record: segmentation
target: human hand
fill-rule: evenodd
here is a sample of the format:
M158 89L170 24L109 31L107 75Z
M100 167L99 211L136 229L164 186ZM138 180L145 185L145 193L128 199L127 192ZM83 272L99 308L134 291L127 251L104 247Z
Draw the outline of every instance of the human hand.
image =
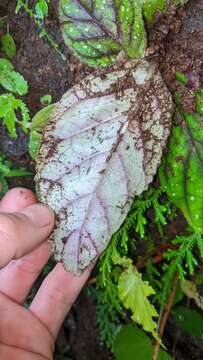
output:
M51 244L46 240L53 228L54 222L54 214L46 207L38 204L34 194L29 190L20 188L16 188L7 193L0 203L0 300L0 360L48 360L53 359L54 345L58 332L66 315L81 289L84 285L90 273L89 269L84 272L82 276L79 277L65 271L61 263L58 263L45 279L28 309L24 308L23 304L34 282L51 255Z

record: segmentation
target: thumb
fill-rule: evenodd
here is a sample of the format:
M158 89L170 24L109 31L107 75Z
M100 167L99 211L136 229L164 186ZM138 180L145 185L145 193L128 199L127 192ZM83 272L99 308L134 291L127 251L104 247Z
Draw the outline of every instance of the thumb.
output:
M51 232L53 228L54 224L54 214L52 210L45 206L41 204L35 204L18 212L10 213L0 213L0 268L8 264L11 260L19 258L28 253L35 248L46 239Z

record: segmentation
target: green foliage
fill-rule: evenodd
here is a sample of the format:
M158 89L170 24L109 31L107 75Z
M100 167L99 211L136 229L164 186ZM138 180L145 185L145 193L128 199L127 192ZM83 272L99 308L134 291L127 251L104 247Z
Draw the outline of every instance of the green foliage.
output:
M65 43L80 60L91 66L105 66L110 64L116 62L118 54L120 53L128 58L135 58L144 57L146 45L146 35L143 16L148 23L152 22L157 12L166 10L169 6L181 4L182 6L187 0L137 0L131 1L125 0L110 2L107 0L92 1L84 0L80 1L60 0L59 5L59 19L61 24L63 36Z
M152 22L157 11L162 11L166 9L167 4L166 0L141 0L142 4L143 12L145 18L148 22Z
M27 81L24 78L21 74L12 70L3 70L5 71L0 71L0 85L4 87L7 90L19 95L24 95L27 93L28 89Z
M179 109L181 120L177 119L178 124L173 126L172 132L168 147L168 154L164 159L163 164L160 170L160 178L162 186L176 206L180 208L188 222L197 233L203 233L203 189L202 185L203 169L203 129L201 117L196 113L190 114L185 111L179 105Z
M133 231L138 233L142 239L145 234L145 227L147 223L146 212L150 207L154 210L155 220L157 224L161 225L166 223L166 218L164 214L169 214L170 212L169 202L162 204L159 199L163 192L161 188L157 189L150 187L148 191L147 191L139 197L136 197L129 213L123 224L122 224L120 228L112 237L111 243L105 251L100 258L99 266L100 274L98 278L98 283L100 287L106 287L108 293L110 298L113 303L115 302L115 306L119 308L118 304L115 298L114 284L112 282L112 277L114 274L112 271L114 267L113 259L120 255L123 256L127 255L129 238L129 233Z
M4 126L7 128L9 135L13 138L17 138L16 125L17 124L21 125L23 130L26 134L27 130L28 132L29 124L30 115L29 117L29 111L27 107L23 101L14 97L12 94L2 94L4 95L0 95L0 117L1 119L2 117Z
M7 59L3 58L0 58L0 73L4 71L9 71L13 70L13 66L11 62Z
M123 271L119 277L118 282L118 296L122 303L125 308L131 310L132 314L131 318L136 322L143 327L144 330L152 333L153 335L158 336L155 330L157 325L153 318L159 316L155 308L149 301L148 297L155 293L153 289L149 284L148 281L143 281L142 276L138 271L133 265L131 259L125 257L121 258L120 257L113 260L115 263L120 265L120 266L124 267L125 271Z
M60 0L59 9L59 18L61 23L63 36L65 42L75 55L84 62L91 66L105 66L115 62L118 54L122 51L130 58L144 57L146 44L146 36L142 16L142 12L139 1L133 1L123 0L114 2L114 5L107 0L101 1L92 0L91 2L84 0L81 2L66 0Z
M196 110L199 115L203 116L203 89L201 89L195 93L196 97Z
M200 313L193 309L190 309L184 306L178 306L174 308L172 313L177 325L183 330L188 332L194 336L195 336L203 340L203 317Z
M105 302L104 295L104 291L100 289L97 289L91 285L86 287L86 291L89 296L93 297L96 301L96 317L98 328L99 328L100 336L101 341L112 351L113 350L113 346L116 336L119 331L121 326L120 324L120 320L117 312L111 303Z
M48 94L43 96L40 98L40 101L43 106L47 106L51 104L52 100L52 96Z
M171 213L170 202L165 201L163 205L160 201L162 194L161 188L157 189L151 187L142 196L136 197L129 213L126 219L118 231L113 236L110 244L100 258L100 261L98 265L99 270L99 274L97 277L97 291L100 291L101 304L111 304L111 308L117 311L123 317L125 313L122 302L123 300L122 294L122 289L119 297L118 287L119 279L121 284L125 285L125 281L122 281L123 277L121 276L128 276L130 282L130 276L132 276L132 285L133 285L137 284L136 290L137 294L143 294L145 287L153 291L141 278L141 274L135 271L133 267L129 266L129 274L127 270L123 272L123 266L116 263L120 258L128 255L128 248L135 245L135 241L131 239L130 233L136 232L140 237L144 236L147 223L147 218L146 213L149 208L153 209L155 223L160 226L166 223L166 219ZM142 322L147 324L148 329L153 326L152 316L150 314L150 309L152 310L152 306L148 301L147 297L145 296L146 303L149 308L149 312L143 311L140 315L140 308L138 313L134 310L134 315L135 319L146 314L146 318ZM129 298L134 296L134 292L133 286L131 288L132 292L129 294ZM129 263L132 260L128 259ZM161 283L158 279L157 282ZM132 308L134 309L132 302Z
M21 125L24 132L28 131L30 117L29 116L29 111L25 103L21 100L16 98L11 94L7 93L3 93L0 97L0 117L3 121L4 126L7 128L9 135L13 138L17 138L16 125ZM15 71L13 66L9 59L4 58L0 58L0 85L5 89L16 94L21 95L25 95L28 90L28 86L27 82L22 75ZM16 48L14 40L10 34L0 36L1 49L5 54L10 59L14 57L16 53Z
M43 129L50 117L54 109L54 105L52 104L42 109L34 116L30 125L30 132L29 151L30 155L33 160L35 160L37 156L39 150L42 137L42 133Z
M0 37L1 49L9 59L11 59L15 57L16 53L16 46L13 38L11 34L7 33L8 34L3 35Z
M37 18L41 21L43 22L44 18L48 15L48 1L44 0L38 0L35 5L35 14L36 18Z
M163 264L163 269L165 273L164 276L164 285L163 300L168 293L171 287L172 281L176 273L178 273L180 280L184 280L187 273L189 273L189 275L193 275L194 271L198 264L197 256L194 251L195 246L197 246L200 252L201 257L203 254L203 241L202 237L198 234L194 234L187 236L178 236L170 242L177 248L167 250L164 256L167 261Z
M31 173L24 168L22 167L17 169L13 168L13 165L11 161L7 160L4 154L0 153L0 198L8 191L8 187L7 183L6 178L31 175Z
M117 335L116 340L114 346L114 353L116 360L148 360L152 359L153 347L150 338L140 329L136 326L129 325L125 325ZM159 355L158 360L168 360L172 359L166 352L161 349Z
M161 274L160 272L155 265L154 266L150 257L147 261L146 265L146 269L144 275L144 279L148 279L149 281L149 282L155 291L155 298L157 301L157 297L162 288L163 285L161 279Z
M0 85L6 89L7 90L19 95L24 95L26 94L28 90L28 86L27 82L22 75L15 71L14 72L14 68L12 64L8 59L4 58L0 58ZM12 59L15 56L16 52L16 48L15 43L11 35L10 34L7 34L0 36L1 49L5 54L8 58Z
M29 5L27 0L17 0L17 4L15 10L16 14L21 10L23 9L34 21L39 31L39 37L44 37L47 41L52 47L60 56L64 61L66 60L66 56L61 52L58 45L47 31L44 24L46 17L48 14L48 6L49 0L37 0L37 4L36 2L35 7L33 10Z
M175 76L177 81L178 80L181 84L186 85L187 85L188 81L188 77L183 73L179 71L176 71Z

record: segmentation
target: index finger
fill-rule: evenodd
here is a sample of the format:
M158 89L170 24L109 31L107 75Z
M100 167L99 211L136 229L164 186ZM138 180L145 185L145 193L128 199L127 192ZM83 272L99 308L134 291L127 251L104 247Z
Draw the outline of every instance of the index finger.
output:
M0 268L6 266L10 261L21 257L27 254L32 250L38 247L48 236L51 232L53 228L54 224L54 214L50 209L46 207L41 204L34 204L20 211L11 213L12 212L6 213L4 212L0 213Z
M59 330L67 314L86 282L92 270L92 266L86 269L82 275L78 276L66 271L61 263L58 263L53 270L49 274L43 282L30 307L30 309L49 329L55 339L56 339Z

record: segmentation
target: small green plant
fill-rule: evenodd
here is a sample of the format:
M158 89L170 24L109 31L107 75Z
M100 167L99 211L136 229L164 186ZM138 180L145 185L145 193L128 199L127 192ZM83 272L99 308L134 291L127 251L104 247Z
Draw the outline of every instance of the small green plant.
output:
M13 66L9 59L11 59L15 56L16 52L16 48L14 40L11 34L7 33L7 34L0 36L0 49L4 55L8 58L0 58L0 85L6 90L12 93L3 93L0 97L0 117L3 121L3 125L5 126L8 131L9 136L13 138L17 138L16 125L20 125L25 133L28 132L30 116L29 115L29 110L23 100L16 98L13 94L19 95L21 96L27 94L28 90L28 86L27 82L21 74L15 71Z
M60 56L64 61L66 60L66 56L63 54L59 48L59 46L48 32L46 29L45 25L45 21L46 17L48 14L48 10L49 0L37 0L34 7L29 6L29 4L27 0L18 0L16 6L16 15L22 9L33 19L35 23L39 30L39 37L44 37L47 41L52 47Z
M0 199L8 190L8 188L7 179L13 177L22 177L27 176L32 174L31 172L26 169L22 167L16 169L13 165L11 161L6 159L6 157L4 154L0 153Z
M13 138L17 138L16 126L17 124L21 125L24 132L26 133L28 132L30 116L29 115L29 111L25 103L21 100L16 98L11 94L3 94L1 95L0 96L0 117L1 119L2 117L4 126L7 128L9 135Z

